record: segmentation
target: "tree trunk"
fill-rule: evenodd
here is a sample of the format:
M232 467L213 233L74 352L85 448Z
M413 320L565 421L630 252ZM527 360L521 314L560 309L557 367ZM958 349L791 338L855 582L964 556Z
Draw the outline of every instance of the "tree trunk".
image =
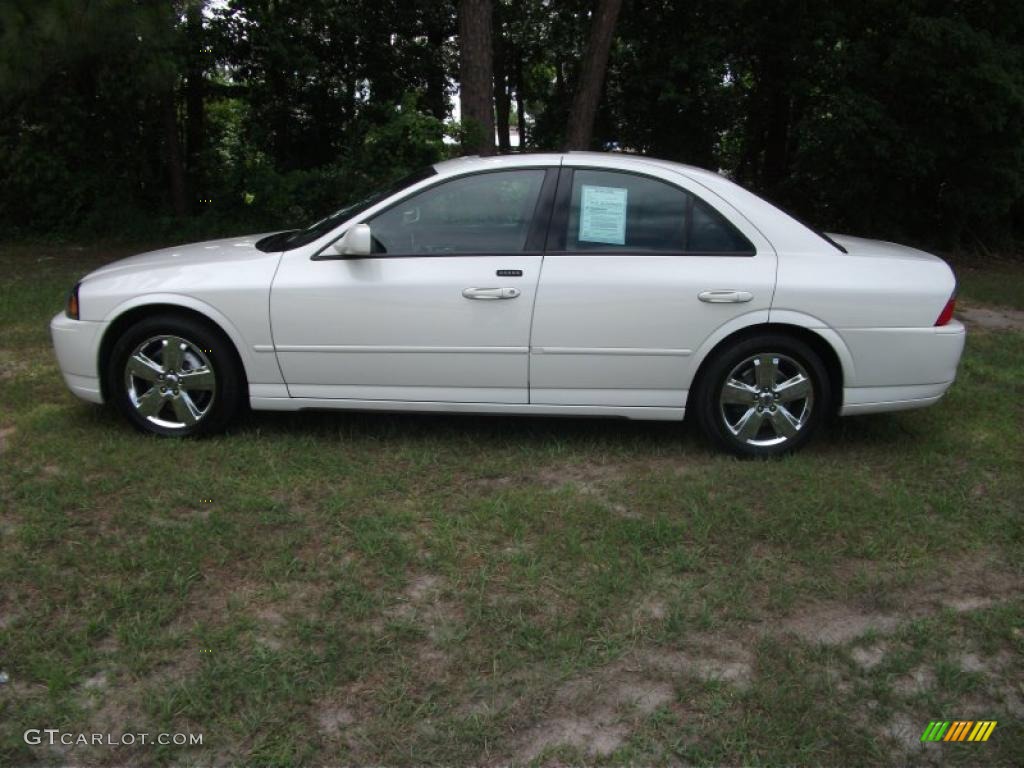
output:
M185 174L182 159L181 144L179 136L175 90L172 86L167 89L161 100L161 115L166 155L167 170L170 187L172 208L176 217L185 217L188 208L185 181Z
M514 75L515 77L515 94L518 132L519 136L519 147L520 151L525 150L527 143L526 128L525 104L523 68L522 56L517 52Z
M788 174L789 167L790 119L792 106L790 97L783 92L775 80L772 87L767 106L767 125L764 144L765 151L762 169L762 189L774 193Z
M582 65L578 85L569 118L566 140L566 149L589 149L592 139L594 120L601 95L617 18L622 4L622 0L598 0L598 7L593 20L590 37Z
M439 120L445 120L448 116L448 108L446 86L446 74L443 59L443 48L445 40L445 31L439 22L434 22L427 33L428 48L430 52L430 58L426 78L426 90L424 102L429 112Z
M463 147L464 151L486 155L494 154L494 123L492 103L492 47L491 43L492 21L492 0L461 0L459 18L460 44L460 94L462 110L462 120L471 126L471 140Z
M204 110L206 62L211 58L205 50L205 38L202 25L202 2L193 2L188 5L186 21L186 38L188 42L187 69L185 92L186 120L185 152L188 181L188 189L194 211L196 206L198 197L204 194L201 161L202 152L205 141L205 121Z
M493 17L493 50L494 76L493 81L497 134L499 151L505 153L510 152L510 123L511 101L508 81L506 47L504 39L501 9L500 1L494 8Z

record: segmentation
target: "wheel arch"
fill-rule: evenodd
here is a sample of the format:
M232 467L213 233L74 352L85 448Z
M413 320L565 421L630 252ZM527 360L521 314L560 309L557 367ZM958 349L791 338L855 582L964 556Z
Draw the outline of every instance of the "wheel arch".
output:
M248 392L249 371L247 362L241 351L245 348L237 331L224 316L212 308L195 301L182 303L179 296L171 300L149 297L153 300L144 303L130 302L120 306L111 312L99 346L97 361L101 391L104 401L109 400L106 372L114 346L123 333L134 324L147 317L159 314L171 314L200 321L225 336L243 378L243 391Z
M838 412L842 406L844 382L853 377L852 357L839 335L827 327L816 327L800 322L802 316L792 312L796 317L745 324L739 327L725 327L706 341L696 355L698 362L690 384L691 393L699 385L710 360L722 349L750 337L768 333L788 335L807 344L820 356L828 374L834 412Z

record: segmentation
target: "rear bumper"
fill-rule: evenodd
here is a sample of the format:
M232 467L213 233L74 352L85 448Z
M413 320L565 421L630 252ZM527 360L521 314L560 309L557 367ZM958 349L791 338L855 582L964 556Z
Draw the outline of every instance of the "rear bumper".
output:
M78 397L89 402L102 403L103 399L98 369L99 344L107 323L73 320L61 312L51 320L50 329L57 361L66 385Z
M839 415L856 415L923 408L938 402L953 383L952 381L946 383L915 386L895 387L844 388L844 402Z
M854 359L855 377L844 389L841 416L914 409L937 403L954 382L965 342L965 328L961 322L955 320L944 326L935 328L869 329L840 332Z

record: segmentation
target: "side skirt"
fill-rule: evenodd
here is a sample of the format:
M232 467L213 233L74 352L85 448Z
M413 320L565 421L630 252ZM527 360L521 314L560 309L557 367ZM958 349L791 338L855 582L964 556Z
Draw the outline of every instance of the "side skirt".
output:
M593 417L623 418L635 420L683 421L685 408L657 407L629 407L580 405L503 404L339 399L288 398L268 397L249 397L252 410L290 411L313 410L334 410L400 412L527 415L540 416Z

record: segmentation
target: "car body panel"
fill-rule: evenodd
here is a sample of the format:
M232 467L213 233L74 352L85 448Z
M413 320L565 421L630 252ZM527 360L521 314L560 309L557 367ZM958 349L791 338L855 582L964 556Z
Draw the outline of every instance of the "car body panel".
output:
M146 306L180 307L198 313L217 325L232 341L243 363L250 386L261 387L268 385L283 387L284 383L274 352L268 312L270 287L281 254L260 252L255 246L261 234L172 247L130 257L99 268L82 279L79 291L82 320L108 326L127 312ZM81 339L76 345L88 347L86 354L91 362L91 375L99 378L98 368L101 334L89 339ZM275 389L277 395L287 390Z
M441 256L422 258L375 258L334 260L286 259L276 279L271 300L271 312L276 350L292 397L514 403L528 403L528 358L531 315L542 257L538 254L501 256ZM509 300L466 300L462 291L473 288L515 288L519 295ZM522 276L497 277L498 270L518 270Z
M50 325L51 337L62 374L66 384L77 397L92 403L102 403L103 399L97 363L99 344L107 323L84 320L73 320L67 317L63 311L52 317Z
M774 253L750 257L546 255L534 318L530 368L531 403L681 407L700 358L695 354L702 342L719 328L739 318L741 327L754 322L769 309L774 279ZM747 290L755 297L749 303L709 304L699 301L698 294L709 289Z

